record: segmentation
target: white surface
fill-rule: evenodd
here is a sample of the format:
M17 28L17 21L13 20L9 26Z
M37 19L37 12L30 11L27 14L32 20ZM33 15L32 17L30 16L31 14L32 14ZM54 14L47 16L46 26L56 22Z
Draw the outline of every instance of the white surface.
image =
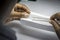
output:
M37 39L35 40L41 40L39 39L44 40L58 40L57 36L55 32L47 31L47 29L45 30L33 27L29 26L26 26L20 23L20 21L14 20L16 21L12 21L7 24L8 26L12 27L12 29L16 31L17 38L20 39L25 40L26 38L30 38L26 40L32 39L31 40ZM21 36L23 37L25 38L21 38ZM40 26L41 27L44 25ZM25 21L25 23L26 23L26 22ZM21 33L22 33L22 34L21 35ZM25 35L24 36L24 34L25 34Z
M18 33L16 34L17 36L17 40L43 40L41 39L40 39L29 36L22 34Z

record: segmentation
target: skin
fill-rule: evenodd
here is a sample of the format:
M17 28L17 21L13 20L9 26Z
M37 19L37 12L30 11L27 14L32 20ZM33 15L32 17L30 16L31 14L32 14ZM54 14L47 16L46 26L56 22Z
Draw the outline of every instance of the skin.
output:
M25 18L29 17L30 13L30 9L25 5L20 3L21 4L17 3L12 10L10 16L9 14L9 18L8 16L4 22L5 23L6 23L13 20L20 20L21 18Z
M60 25L58 21L60 21L60 12L58 13L57 13L51 16L50 18L50 22L53 26L56 32L59 39L60 39Z

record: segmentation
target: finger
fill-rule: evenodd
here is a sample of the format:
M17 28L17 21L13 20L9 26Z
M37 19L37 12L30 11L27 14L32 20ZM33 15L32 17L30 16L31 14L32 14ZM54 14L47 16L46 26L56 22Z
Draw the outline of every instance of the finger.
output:
M30 10L29 9L26 5L22 4L18 4L18 2L15 6L16 9L16 7L21 9L30 14Z
M25 18L29 16L30 15L25 12L21 13L22 12L13 12L15 13L11 13L10 16L11 17L16 17Z
M12 20L20 20L20 17L12 17Z
M60 27L60 20L55 19L55 21Z
M20 12L12 12L10 15L10 17L21 17L22 15L22 13Z
M6 21L5 19L4 24L14 20L20 20L20 17L9 17L11 18L6 18Z
M29 16L30 15L25 12L23 12L22 14L21 12L22 18L28 18Z
M51 20L55 20L56 14L55 14L51 16L50 19Z
M56 19L59 20L60 20L60 12L56 13Z
M51 20L51 23L55 29L55 30L59 30L60 28L60 26L53 20Z
M54 19L60 20L60 12L59 12L55 14L50 17L50 20L56 20Z
M5 19L3 23L4 24L9 22L12 21L12 18L9 18L9 17Z

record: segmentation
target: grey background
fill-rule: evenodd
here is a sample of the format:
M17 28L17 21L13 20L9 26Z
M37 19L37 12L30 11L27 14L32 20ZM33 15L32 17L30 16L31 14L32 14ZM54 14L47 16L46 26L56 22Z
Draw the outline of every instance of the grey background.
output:
M22 3L28 6L30 9L32 11L43 15L50 16L55 13L58 12L60 12L60 1L54 0L37 0L37 2L23 2L25 1L19 3Z

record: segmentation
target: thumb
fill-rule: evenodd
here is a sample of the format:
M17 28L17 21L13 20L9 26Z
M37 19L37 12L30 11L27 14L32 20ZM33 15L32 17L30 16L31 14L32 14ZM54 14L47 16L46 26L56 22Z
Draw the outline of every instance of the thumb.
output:
M55 29L55 30L59 30L60 28L60 26L53 20L50 21L50 22L53 26Z

